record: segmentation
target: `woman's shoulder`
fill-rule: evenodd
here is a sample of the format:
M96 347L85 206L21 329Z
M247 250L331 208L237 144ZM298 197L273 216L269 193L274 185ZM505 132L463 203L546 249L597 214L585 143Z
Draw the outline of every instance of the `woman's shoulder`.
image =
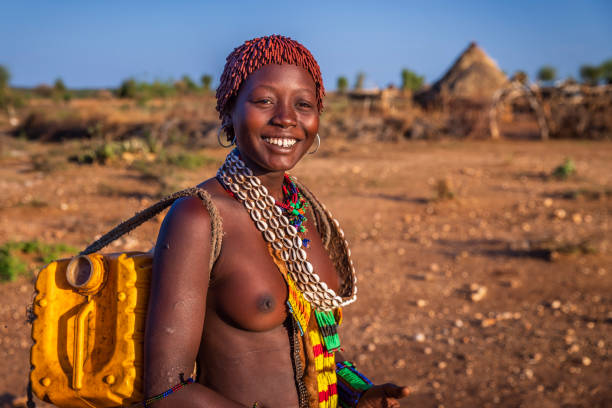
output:
M204 191L201 193L194 191L192 195L179 198L174 202L165 218L165 222L189 229L210 229L211 218L216 222L220 222L219 209L226 205L225 202L227 199L222 193L228 194L218 188L221 187L214 177L203 182L196 187Z

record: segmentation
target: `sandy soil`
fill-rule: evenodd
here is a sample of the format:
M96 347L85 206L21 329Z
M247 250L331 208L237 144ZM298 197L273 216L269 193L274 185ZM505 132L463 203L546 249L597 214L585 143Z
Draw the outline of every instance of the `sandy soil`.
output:
M315 191L341 222L350 244L360 279L359 301L346 309L342 337L344 350L376 382L392 381L412 387L413 393L401 403L405 407L612 407L611 364L612 320L612 260L610 226L612 196L588 193L612 189L612 143L566 142L414 142L364 145L324 140L321 151L305 160L292 172ZM125 165L110 166L65 164L36 171L29 158L35 153L58 155L58 147L10 142L0 160L0 242L38 239L44 242L64 242L80 248L122 220L156 200L162 186ZM23 405L29 363L30 329L25 320L25 309L32 296L32 280L25 277L0 285L0 407ZM148 249L153 245L162 217L158 217L120 241L112 249ZM173 170L172 188L188 187L214 174L216 163L195 171ZM563 182L548 176L567 156L575 160L577 175ZM439 186L453 192L453 199L435 200ZM221 160L226 151L210 150L207 154Z

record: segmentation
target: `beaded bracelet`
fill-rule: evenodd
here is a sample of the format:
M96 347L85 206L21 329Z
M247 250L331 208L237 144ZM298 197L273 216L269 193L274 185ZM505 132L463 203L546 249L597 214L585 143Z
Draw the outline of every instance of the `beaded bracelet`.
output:
M356 407L359 400L363 393L373 386L372 382L364 375L358 371L352 363L348 361L336 363L337 384L338 400L340 406L344 408L352 408Z
M179 391L181 389L186 385L194 382L194 379L190 377L184 381L181 374L181 382L169 389L159 394L149 398L145 400L138 404L131 406L134 407L140 406L144 407L148 407L155 402L164 398L175 392Z

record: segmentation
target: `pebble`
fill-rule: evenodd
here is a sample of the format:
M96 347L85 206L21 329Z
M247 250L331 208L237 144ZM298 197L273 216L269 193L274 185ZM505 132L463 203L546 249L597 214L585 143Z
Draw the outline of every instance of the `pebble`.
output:
M431 355L433 351L431 347L425 347L424 352L424 354L429 355Z
M528 368L529 369L525 369L523 373L527 379L532 379L534 376L534 371Z
M460 319L456 319L454 323L456 327L460 328L464 326L464 322Z
M567 213L564 209L556 209L554 212L554 216L560 219L564 219L566 217Z
M590 358L586 356L585 355L582 359L582 364L585 366L590 366L592 362Z
M498 321L494 318L488 318L481 321L481 327L486 328L486 327L490 327L496 324L497 322Z
M554 309L559 309L561 306L562 305L560 301L558 300L553 300L555 301L551 302L551 308Z
M426 338L425 334L421 333L416 333L414 337L414 340L418 342L424 342Z
M427 305L427 301L423 299L418 299L416 302L417 307L422 308L426 306Z
M471 286L470 284L470 290L471 288L472 292L470 295L470 299L474 302L478 302L482 300L486 295L487 293L487 289L485 286L481 286L476 284L472 284Z
M369 343L367 347L368 351L372 352L376 350L376 345L373 343Z
M443 361L440 361L437 365L439 369L445 369L447 367L447 363Z
M402 368L406 367L406 361L403 359L399 359L394 362L394 367L397 368Z

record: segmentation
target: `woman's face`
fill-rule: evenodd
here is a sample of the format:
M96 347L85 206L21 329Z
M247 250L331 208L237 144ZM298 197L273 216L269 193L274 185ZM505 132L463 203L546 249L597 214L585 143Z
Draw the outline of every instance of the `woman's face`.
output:
M296 164L310 148L318 131L319 115L317 108L316 89L314 81L308 71L295 65L283 64L284 65L268 64L252 73L241 87L236 99L231 115L232 123L237 143L243 159L252 169L260 172L283 171L293 168Z

